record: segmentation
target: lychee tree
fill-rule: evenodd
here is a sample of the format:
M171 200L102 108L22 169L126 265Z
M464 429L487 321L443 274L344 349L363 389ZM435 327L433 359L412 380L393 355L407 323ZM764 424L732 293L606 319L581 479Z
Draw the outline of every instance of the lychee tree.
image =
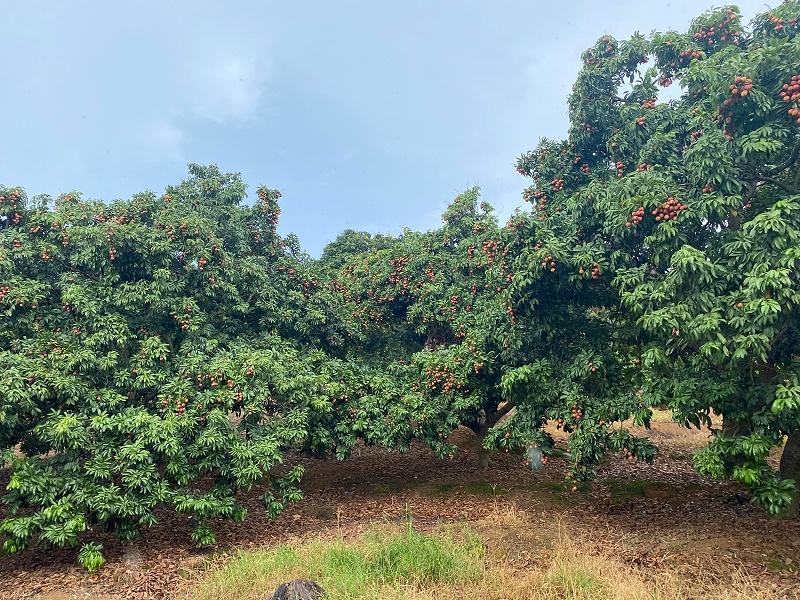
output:
M111 530L124 542L155 522L158 505L189 515L193 539L200 544L212 542L211 518L243 519L246 510L237 503L237 492L262 484L266 515L275 517L287 503L299 499L299 469L286 470L280 466L286 448L308 444L331 405L326 374L331 357L323 350L341 343L341 331L333 305L334 293L318 284L314 267L298 259L276 232L279 192L261 187L252 206L242 203L246 188L237 174L221 174L217 168L190 165L190 178L159 196L149 192L109 204L83 200L78 193L29 200L21 189L0 188L0 292L0 452L11 473L0 535L5 552L16 552L31 544L73 545L88 542L79 558L94 569L103 561L90 533L95 529Z
M355 355L375 355L371 346L383 347L381 359L392 366L398 377L411 385L402 398L411 426L406 434L425 440L443 456L455 450L446 440L451 431L460 425L470 427L477 435L480 464L487 469L490 451L524 452L531 445L549 454L554 442L544 429L551 419L570 434L571 478L588 479L607 450L624 450L628 456L651 460L655 451L651 445L610 424L635 416L642 423L650 417L628 374L637 370L625 333L605 307L617 296L597 282L599 270L586 250L573 251L574 232L555 231L545 247L527 244L526 236L540 230L529 216L517 215L502 229L476 188L458 196L444 213L442 228L422 234L407 231L390 249L352 257L335 282L369 344L354 348ZM587 264L588 282L569 269L568 264ZM521 294L527 301L511 304Z
M668 404L681 424L710 427L712 414L722 415L723 422L706 449L695 454L694 463L701 472L716 477L731 477L750 487L754 500L775 513L790 505L800 465L800 344L797 304L800 299L800 228L800 40L797 36L800 4L786 2L753 20L749 30L742 26L736 6L712 10L697 18L687 33L670 32L621 41L605 36L583 54L583 66L569 99L571 126L568 139L558 144L544 140L536 151L521 156L517 169L534 180L525 196L533 202L539 232L526 235L530 244L542 244L568 222L575 234L571 244L599 269L607 291L619 293L615 322L632 329L641 348L643 405ZM659 90L673 83L682 87L679 99L658 101ZM770 450L784 445L779 470L769 460ZM526 303L529 293L523 288L516 291L515 303ZM590 279L587 266L579 276Z
M443 215L444 227L421 234L407 230L388 248L352 255L331 281L352 318L351 356L376 367L390 368L398 381L405 382L406 389L399 401L406 411L401 448L416 437L425 440L441 455L451 454L455 449L446 440L451 431L460 425L471 427L479 437L482 460L485 465L489 455L483 450L489 430L514 407L501 395L498 385L503 371L491 358L504 343L491 323L508 317L498 292L506 288L507 281L489 268L500 252L497 223L488 204L480 201L478 190L472 189L458 196Z

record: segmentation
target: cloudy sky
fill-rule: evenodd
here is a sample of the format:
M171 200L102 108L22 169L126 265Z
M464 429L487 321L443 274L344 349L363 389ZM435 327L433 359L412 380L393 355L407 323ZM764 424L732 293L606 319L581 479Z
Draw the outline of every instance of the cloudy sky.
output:
M636 31L686 30L691 20L709 6L688 0L670 2L570 0L560 2L439 0L237 1L170 0L125 2L42 0L3 0L0 6L2 28L0 66L0 184L24 186L29 195L81 191L85 197L111 200L149 189L157 191L186 177L186 163L216 164L224 171L239 171L253 192L261 183L283 191L281 233L295 232L312 256L345 228L397 234L405 227L423 230L438 227L440 212L457 193L476 184L504 218L518 205L526 182L514 171L515 158L543 137L563 138L567 129L566 98L580 65L579 54L605 33L624 39ZM768 5L750 0L738 3L747 22Z

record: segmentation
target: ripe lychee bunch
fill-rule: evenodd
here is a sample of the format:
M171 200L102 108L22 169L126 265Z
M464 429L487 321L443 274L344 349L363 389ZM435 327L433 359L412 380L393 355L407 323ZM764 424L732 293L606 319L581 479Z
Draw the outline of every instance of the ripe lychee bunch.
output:
M639 172L643 172L649 169L653 168L654 165L647 163L642 163L637 167L636 171Z
M563 190L564 184L564 180L560 179L555 179L551 181L551 185L552 185L554 191L559 191Z
M656 99L654 98L652 99L647 99L642 101L642 108L645 109L651 109L655 108L656 103Z
M573 404L571 412L573 419L577 420L581 419L583 415L583 411L579 408L577 404Z
M536 203L536 207L537 211L544 211L545 207L547 203L547 197L544 191L539 190L532 193L532 198Z
M18 225L23 217L18 212L14 212L18 209L20 198L20 193L13 189L8 196L0 195L0 215L6 216L8 223L6 226Z
M798 18L783 19L771 13L767 13L765 16L770 24L769 26L776 32L780 32L789 27L795 27L798 23Z
M592 279L598 280L601 274L598 263L594 262L592 267L591 274ZM578 272L581 276L585 273L585 269L581 268Z
M633 225L640 223L643 219L645 212L644 207L640 207L633 212L630 219L626 224L626 227L630 227Z
M516 168L517 171L521 176L532 177L534 172L537 160L532 152L527 152L518 158ZM547 151L543 151L538 156L538 161L541 161Z
M615 165L617 172L617 177L619 178L623 177L624 171L624 163L619 161L615 163Z
M687 66L692 60L696 59L700 59L704 58L704 53L698 50L691 48L687 48L679 54L678 60L681 66Z
M734 83L730 85L731 95L734 97L738 95L742 98L746 97L753 86L752 79L741 76L736 76L734 79ZM735 98L730 98L731 103L735 102Z
M712 193L716 191L716 188L711 184L706 184L702 189L702 193L706 194L707 193Z
M741 76L736 76L733 83L729 86L731 96L723 101L722 106L718 108L718 112L725 125L724 134L729 141L732 138L733 130L733 121L734 107L749 95L750 90L754 87L751 79Z
M793 75L789 83L783 85L780 94L781 99L786 103L790 103L790 107L787 112L789 116L795 119L797 124L800 125L800 102L800 75Z
M675 220L679 212L688 208L688 206L679 202L678 200L673 197L668 197L666 201L650 213L655 216L655 220L658 222L662 221Z
M555 272L556 270L556 264L555 260L552 256L548 256L543 259L542 263L542 267L548 268L548 265L551 272Z
M740 32L729 27L735 22L738 17L733 11L728 11L726 17L719 22L701 27L692 37L696 41L710 48L714 48L724 42L730 42L738 45L739 41Z

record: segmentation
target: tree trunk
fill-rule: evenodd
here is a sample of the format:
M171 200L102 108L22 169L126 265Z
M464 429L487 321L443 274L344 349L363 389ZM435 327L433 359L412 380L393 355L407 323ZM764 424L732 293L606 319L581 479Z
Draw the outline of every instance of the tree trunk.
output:
M799 483L800 477L800 430L796 430L789 434L781 456L780 467L781 479L793 479Z
M489 451L483 448L483 443L482 439L478 439L478 443L482 445L477 450L478 464L479 468L483 471L488 471L490 466Z
M780 473L781 479L794 479L796 486L792 504L786 512L787 516L793 518L800 516L800 430L795 430L788 435L787 440L782 453L780 464Z
M489 424L484 421L477 427L473 430L476 435L476 444L478 463L479 468L483 471L488 471L490 464L490 458L489 460L490 452L484 446L484 441L486 436L491 428Z
M730 437L741 435L748 435L752 432L751 429L750 424L745 421L739 421L732 419L727 415L723 415L722 433L727 436Z
M489 469L490 463L489 457L490 453L484 447L484 440L491 427L487 422L486 417L484 412L479 420L466 426L472 430L475 435L475 447L477 455L479 468L485 471Z

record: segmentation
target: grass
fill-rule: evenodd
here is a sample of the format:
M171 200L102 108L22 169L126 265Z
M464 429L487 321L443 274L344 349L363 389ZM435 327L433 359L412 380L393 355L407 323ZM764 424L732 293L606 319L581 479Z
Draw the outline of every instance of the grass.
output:
M346 541L342 538L308 540L295 545L282 545L272 549L238 553L221 566L213 566L187 594L187 600L253 600L269 598L278 585L295 578L310 578L323 586L328 600L384 599L389 600L454 600L478 598L514 600L674 600L690 598L766 600L777 596L742 573L734 572L721 579L701 574L689 578L678 572L641 570L626 563L624 546L614 548L567 536L563 523L543 525L539 514L532 517L506 503L487 518L474 523L475 528L442 528L427 534L416 531L410 521L400 526L377 526ZM528 559L522 566L515 560L522 552Z
M500 486L483 481L472 481L465 483L464 488L469 494L495 496L499 494L505 494L508 490L501 488Z
M220 569L214 571L192 591L189 597L193 600L252 600L269 597L280 583L296 578L312 579L322 586L331 600L370 598L405 598L410 590L478 581L483 577L484 557L483 545L475 534L465 529L455 533L442 531L435 535L427 535L416 531L410 523L404 527L376 527L354 542L346 542L341 539L312 541L298 546L283 545L274 549L240 553Z

